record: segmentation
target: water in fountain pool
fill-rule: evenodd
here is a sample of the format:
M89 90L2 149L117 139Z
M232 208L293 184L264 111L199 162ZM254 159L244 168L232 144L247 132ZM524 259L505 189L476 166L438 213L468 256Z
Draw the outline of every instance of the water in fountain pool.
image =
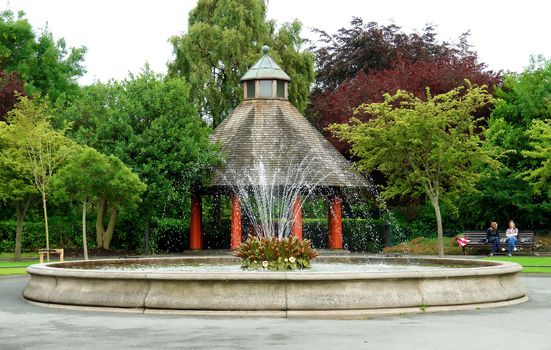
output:
M118 264L111 264L99 265L92 267L73 267L77 269L89 269L107 272L119 272L123 271L134 272L154 272L158 273L171 272L221 273L251 273L264 272L269 270L244 270L237 264L148 264L133 263L124 265ZM284 271L287 273L347 273L370 272L412 271L419 271L458 267L464 267L466 266L442 265L400 264L373 263L314 263L311 268L302 270Z

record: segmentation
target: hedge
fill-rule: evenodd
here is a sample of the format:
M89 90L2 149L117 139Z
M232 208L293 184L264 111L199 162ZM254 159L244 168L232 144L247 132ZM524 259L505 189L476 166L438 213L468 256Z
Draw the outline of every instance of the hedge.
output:
M50 247L54 248L58 247L69 248L82 248L82 223L77 219L69 217L49 217L49 235ZM24 222L22 236L22 249L28 251L37 250L46 246L45 237L45 227L43 222L28 220ZM17 224L15 220L0 221L0 252L10 251L14 251L15 247L15 233ZM95 247L95 234L93 222L88 222L87 227L88 247L92 248Z
M151 253L158 254L181 252L189 248L189 221L181 218L160 218L153 221L150 240ZM343 243L346 249L353 251L378 252L382 250L384 243L384 226L381 222L371 219L354 219L344 218L343 223ZM81 221L75 217L49 217L50 241L50 247L77 248L82 248L81 227ZM117 224L112 243L112 249L143 252L145 247L144 224L133 221L129 218L122 218ZM230 243L230 218L226 217L222 219L218 228L213 222L204 222L204 249L229 249ZM303 237L311 240L315 248L327 249L328 231L327 219L312 219L304 218L303 223ZM30 251L45 247L45 232L43 222L27 220L24 224L22 238L22 249ZM0 251L13 251L15 246L15 240L16 220L0 221ZM95 248L95 221L88 221L87 226L88 248ZM246 238L246 227L243 232Z

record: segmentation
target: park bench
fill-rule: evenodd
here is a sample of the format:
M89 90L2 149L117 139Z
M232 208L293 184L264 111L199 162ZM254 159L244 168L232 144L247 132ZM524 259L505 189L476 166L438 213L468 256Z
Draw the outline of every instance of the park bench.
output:
M463 251L463 255L466 255L466 248L471 247L490 247L493 245L486 241L486 231L482 232L464 232L464 238L469 240L469 243L462 247ZM530 248L534 253L534 240L535 232L519 232L517 237L517 241L516 246L519 250L523 248ZM502 242L502 247L507 249L507 244L503 242L506 237L504 232L500 233L500 238Z
M64 261L64 249L49 249L49 253L52 254L59 254L59 261L62 262ZM44 259L44 256L47 255L48 251L47 249L38 249L38 251L40 263L43 263Z

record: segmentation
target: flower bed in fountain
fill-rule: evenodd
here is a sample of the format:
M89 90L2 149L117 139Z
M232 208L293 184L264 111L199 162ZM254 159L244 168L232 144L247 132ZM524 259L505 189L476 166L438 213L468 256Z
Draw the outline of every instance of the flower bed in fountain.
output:
M241 258L241 267L247 269L289 270L309 268L311 260L317 257L318 253L313 249L309 240L301 240L293 236L281 239L276 237L270 238L250 237L237 248L233 255Z

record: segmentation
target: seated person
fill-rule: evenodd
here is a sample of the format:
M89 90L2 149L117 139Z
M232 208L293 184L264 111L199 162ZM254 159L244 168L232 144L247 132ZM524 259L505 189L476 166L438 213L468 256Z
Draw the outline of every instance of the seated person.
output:
M486 238L491 245L492 243L492 247L490 256L494 255L498 249L502 250L499 233L498 232L497 228L498 226L496 222L491 222L491 226L487 229L486 234Z
M512 252L516 250L516 246L515 248L518 238L518 230L513 220L509 220L509 225L505 233L506 235L506 240L508 247L508 256L512 256Z

